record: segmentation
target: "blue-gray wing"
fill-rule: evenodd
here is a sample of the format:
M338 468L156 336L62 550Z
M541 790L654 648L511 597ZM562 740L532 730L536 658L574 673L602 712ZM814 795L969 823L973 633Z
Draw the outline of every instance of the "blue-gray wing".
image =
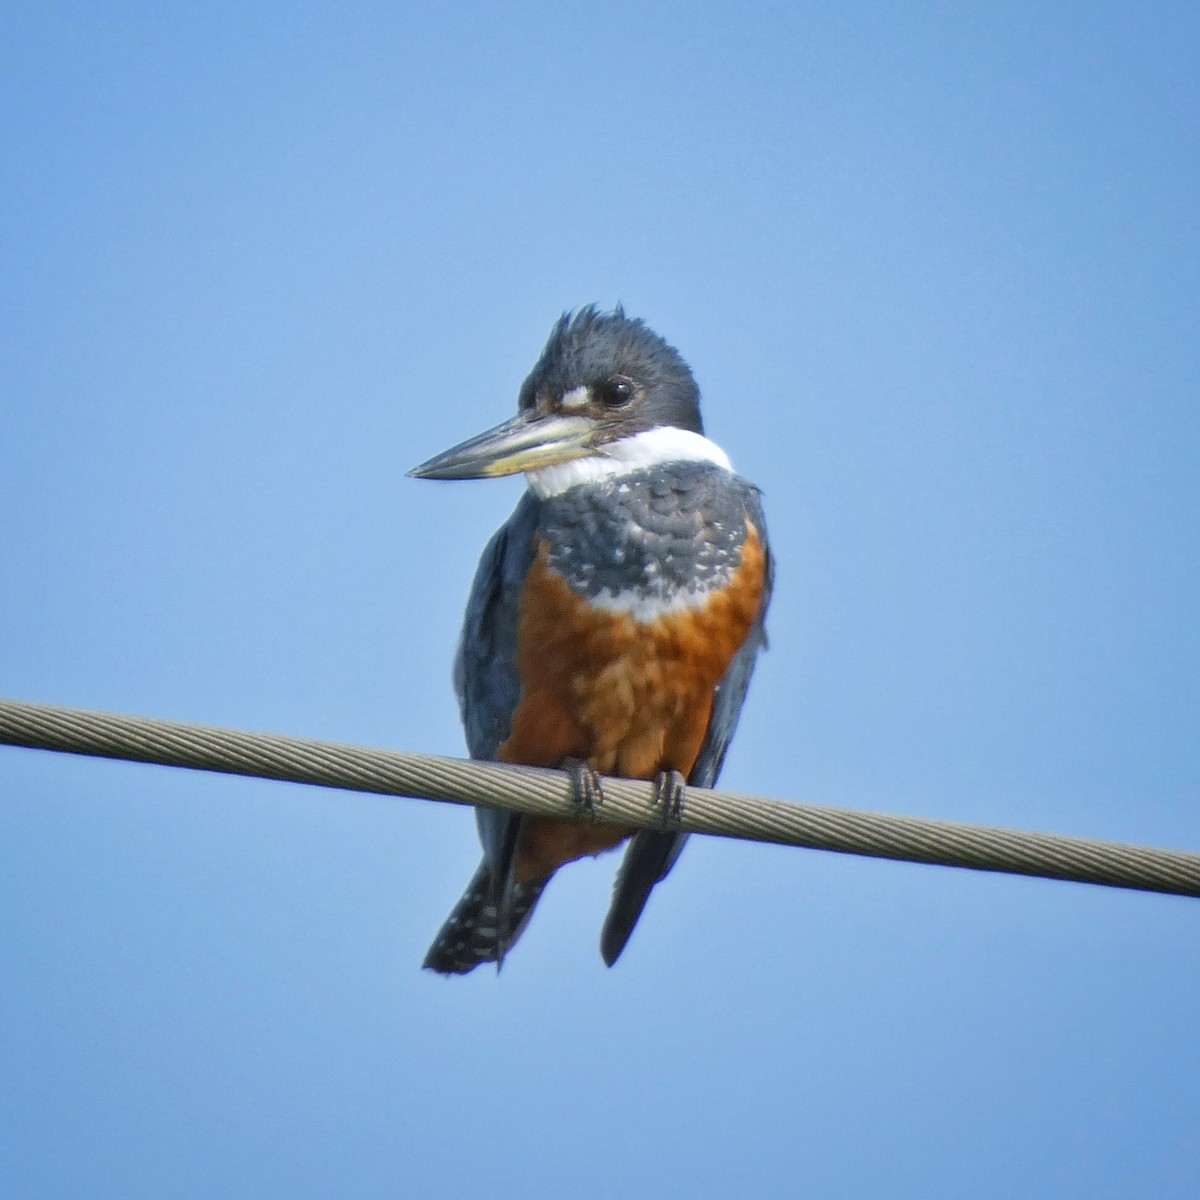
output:
M767 647L765 620L773 586L774 564L767 542L766 526L758 490L740 478L736 482L745 492L746 514L758 532L766 554L766 572L763 595L756 623L717 687L707 735L688 779L689 786L714 787L734 734L760 649ZM613 900L601 935L601 952L610 967L622 951L655 885L670 871L682 850L688 834L645 828L631 838L615 883Z
M508 521L494 535L483 552L469 597L454 667L454 681L470 757L494 761L498 748L509 735L512 718L521 696L516 657L520 593L532 562L540 502L532 493L526 492ZM485 859L499 887L503 885L510 865L520 820L519 815L480 806L475 812Z
M688 781L691 785L711 788L715 785L734 734L759 652L767 646L765 623L774 583L774 561L769 548L759 490L748 483L738 480L744 489L747 516L758 532L766 555L764 588L756 623L716 689L713 711L706 738Z

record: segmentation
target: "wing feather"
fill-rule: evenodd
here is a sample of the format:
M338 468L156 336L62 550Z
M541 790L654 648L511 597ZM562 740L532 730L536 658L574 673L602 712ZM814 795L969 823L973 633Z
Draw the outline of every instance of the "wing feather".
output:
M470 757L494 761L499 747L508 736L521 691L516 659L520 593L532 562L540 501L530 492L525 493L508 521L493 536L482 555L468 600L453 675ZM519 815L481 806L475 812L486 861L496 888L503 894L511 891L511 868L521 819ZM506 894L495 897L504 911Z

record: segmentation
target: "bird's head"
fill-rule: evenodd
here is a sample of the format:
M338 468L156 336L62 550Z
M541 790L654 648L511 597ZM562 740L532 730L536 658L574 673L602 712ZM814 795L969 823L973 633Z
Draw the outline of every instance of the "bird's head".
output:
M602 475L623 462L670 457L670 444L707 443L703 436L698 389L686 363L677 351L639 320L626 316L620 307L607 314L591 306L563 316L556 324L542 354L520 389L517 416L415 467L409 474L418 478L467 479L529 473L531 483L548 469L571 462ZM698 456L680 452L675 457Z

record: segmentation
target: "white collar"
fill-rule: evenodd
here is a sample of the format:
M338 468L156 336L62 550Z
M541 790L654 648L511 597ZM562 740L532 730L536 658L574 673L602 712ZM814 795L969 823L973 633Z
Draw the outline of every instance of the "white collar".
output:
M727 454L712 441L697 433L669 426L659 426L608 444L597 454L568 461L526 472L528 486L542 499L559 494L579 484L601 482L632 474L650 467L669 462L710 462L730 472L733 468Z

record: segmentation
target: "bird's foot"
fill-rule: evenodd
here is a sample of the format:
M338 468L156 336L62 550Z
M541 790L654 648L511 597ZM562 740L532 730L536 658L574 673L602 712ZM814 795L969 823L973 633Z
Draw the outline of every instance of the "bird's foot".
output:
M572 757L564 760L562 766L570 778L572 800L578 816L590 816L595 821L596 810L603 802L604 797L599 774L584 760Z
M668 769L659 772L655 777L652 801L652 807L656 808L662 805L661 822L664 829L680 822L683 816L686 787L686 779L678 770Z

